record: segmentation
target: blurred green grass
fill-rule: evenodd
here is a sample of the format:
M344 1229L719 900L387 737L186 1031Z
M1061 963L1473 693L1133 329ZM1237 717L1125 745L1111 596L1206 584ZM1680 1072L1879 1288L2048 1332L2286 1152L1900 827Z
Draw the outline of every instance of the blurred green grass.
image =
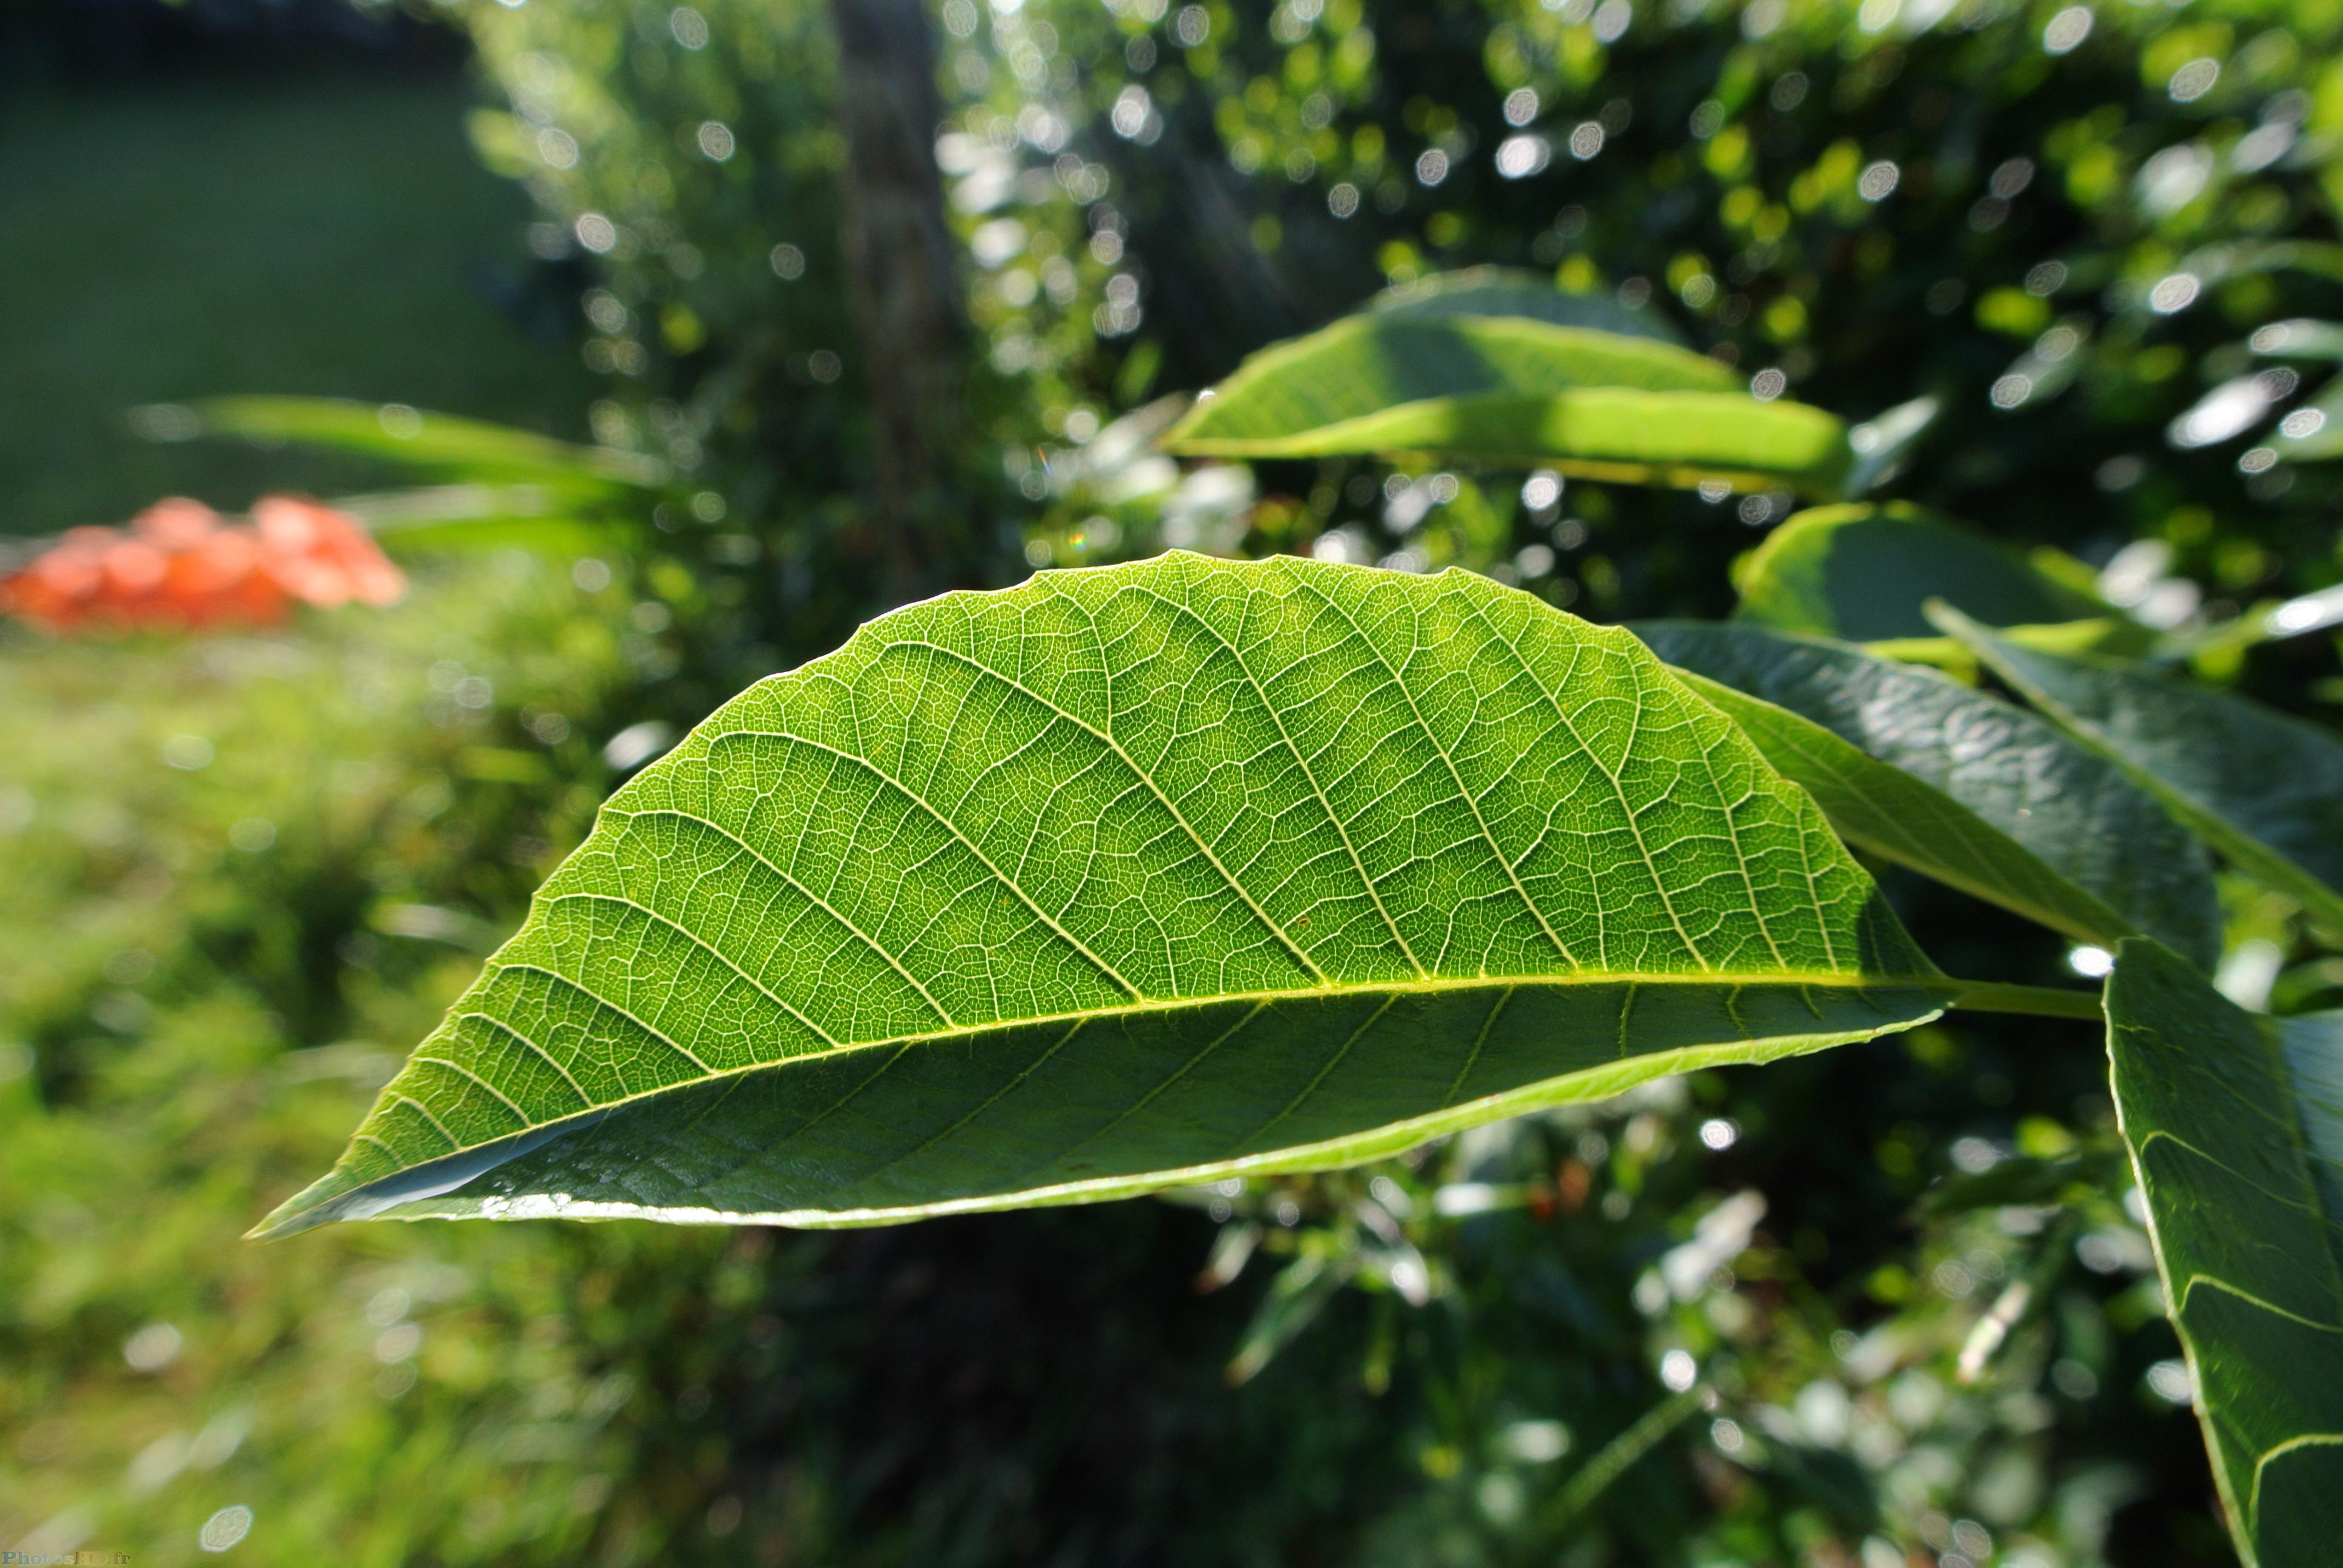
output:
M236 393L320 394L401 401L581 438L592 384L574 351L559 284L533 268L518 241L528 207L522 192L482 169L462 134L470 90L455 74L395 76L334 71L73 87L17 87L0 96L0 341L7 344L0 382L0 534L44 534L79 523L117 521L160 494L181 493L237 508L266 488L349 489L382 481L388 473L364 462L210 443L157 447L133 435L125 413L140 403Z

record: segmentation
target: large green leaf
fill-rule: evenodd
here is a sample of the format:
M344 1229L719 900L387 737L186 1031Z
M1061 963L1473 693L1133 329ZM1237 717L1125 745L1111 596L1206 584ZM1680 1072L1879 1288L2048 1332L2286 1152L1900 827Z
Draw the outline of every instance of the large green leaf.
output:
M1636 641L1462 571L1424 578L1284 558L1243 566L1176 555L919 604L872 623L837 653L751 688L612 798L592 835L541 890L527 923L390 1085L334 1171L270 1218L273 1231L359 1216L576 1214L839 1224L1125 1193L1227 1173L1349 1161L1533 1105L1597 1094L1701 1063L1761 1060L1912 1025L1970 989L1935 972L1805 796Z
M1690 350L1654 339L1530 319L1403 310L1357 314L1252 355L1164 437L1172 450L1219 456L1286 456L1321 433L1404 404L1469 396L1542 397L1579 388L1607 387L1659 392L1728 392L1737 384L1727 368Z
M2144 1198L2169 1310L2186 1351L2215 1475L2239 1553L2249 1568L2320 1568L2334 1562L2343 1533L2343 1012L2275 1020L2239 1010L2167 950L2137 939L2123 945L2107 994L2114 1099Z
M1745 694L1738 707L1722 700L1775 766L1809 789L1840 833L1862 847L2077 937L2103 943L2133 932L2153 935L2208 968L2220 949L2220 913L2209 866L2200 844L2124 771L2042 718L1926 669L1874 657L1848 646L1737 624L1651 623L1634 628L1664 660Z
M2213 846L2249 873L2290 895L2326 927L2343 932L2343 741L2323 729L2241 699L2117 660L2048 653L1998 636L1954 610L1939 606L1938 619L2029 701L2122 767Z
M1865 643L1936 636L1922 607L1939 598L1994 627L2066 622L2109 616L2107 605L2037 568L2018 554L1952 521L1902 503L1885 506L1849 505L1814 509L1794 517L1771 534L1738 570L1739 618L1784 629Z
M1714 481L1752 488L1784 486L1815 494L1834 493L1849 463L1843 428L1836 417L1801 404L1760 401L1737 393L1654 392L1593 387L1534 397L1502 394L1443 397L1408 403L1284 437L1232 441L1187 437L1172 448L1190 454L1262 458L1374 453L1420 453L1503 467L1546 466L1583 477L1685 487Z
M1518 284L1455 285L1393 302L1255 355L1164 437L1166 449L1188 455L1259 459L1408 451L1503 465L1548 465L1600 478L1689 485L1711 479L1833 494L1855 459L1839 420L1817 408L1748 397L1722 365L1664 341L1516 316L1481 315L1483 305L1520 306Z

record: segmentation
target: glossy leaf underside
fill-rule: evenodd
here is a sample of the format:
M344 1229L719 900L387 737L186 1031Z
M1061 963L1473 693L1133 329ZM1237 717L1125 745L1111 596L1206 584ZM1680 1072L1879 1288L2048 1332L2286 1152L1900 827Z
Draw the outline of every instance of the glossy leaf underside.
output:
M2032 649L1939 607L1943 624L2036 707L2120 766L2218 850L2245 870L2291 896L2327 929L2343 932L2343 740L2326 730L2244 699L2118 661Z
M2199 1413L2231 1527L2252 1568L2310 1568L2333 1563L2343 1527L2343 1013L2275 1020L2241 1010L2163 948L2137 939L2123 945L2107 992L2113 1084L2119 1121L2146 1199L2168 1302L2195 1377Z
M2197 839L2123 770L2045 719L1926 669L1873 657L1853 647L1746 626L1679 622L1644 624L1634 628L1663 659L1786 711L1792 721L1725 704L1775 766L1812 791L1839 832L1859 846L2081 939L2107 944L2133 932L2153 935L2207 970L2220 950L2220 912L2208 859ZM1795 719L1812 722L1858 754L1851 758L1796 729Z
M1537 1103L1600 1093L1702 1062L1756 1060L1905 1027L1935 1015L1953 988L1913 946L1807 798L1636 641L1462 571L1426 578L1287 558L1241 566L1181 555L916 605L868 626L836 654L752 687L613 798L590 837L541 890L528 922L386 1091L337 1170L270 1218L276 1231L362 1215L578 1213L837 1224L1135 1191L1235 1171L1345 1162Z

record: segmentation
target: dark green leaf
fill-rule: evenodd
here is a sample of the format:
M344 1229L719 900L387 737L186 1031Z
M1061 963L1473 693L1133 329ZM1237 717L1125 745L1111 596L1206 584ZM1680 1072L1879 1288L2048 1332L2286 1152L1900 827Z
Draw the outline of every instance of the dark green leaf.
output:
M1233 1173L1329 1165L1396 1151L1431 1134L1708 1062L1756 1061L1910 1026L1963 991L1916 952L1807 798L1636 641L1462 571L1428 578L1282 558L1243 566L1178 555L925 602L872 623L838 653L751 688L613 797L592 835L540 891L528 921L391 1084L335 1171L271 1217L273 1231L365 1215L604 1215L838 1224L1131 1193Z
M2197 841L2124 771L2046 719L1926 669L1875 658L1850 647L1739 625L1655 622L1634 628L1663 659L1746 695L1727 707L1775 766L1809 789L1842 835L1868 849L2077 937L2104 943L2133 931L2154 935L2208 968L2219 951L2220 914L2208 864Z
M2161 946L2137 939L2123 944L2107 992L2113 1087L2120 1126L2132 1153L2171 1314L2186 1349L2217 1482L2240 1555L2251 1568L2320 1568L2334 1562L2343 1530L2343 1013L2275 1020L2239 1010Z
M2029 701L2127 770L2181 819L2241 868L2294 898L2326 926L2343 931L2343 742L2326 730L2245 699L2109 658L2051 654L1996 635L1955 611L1937 607L1940 621Z

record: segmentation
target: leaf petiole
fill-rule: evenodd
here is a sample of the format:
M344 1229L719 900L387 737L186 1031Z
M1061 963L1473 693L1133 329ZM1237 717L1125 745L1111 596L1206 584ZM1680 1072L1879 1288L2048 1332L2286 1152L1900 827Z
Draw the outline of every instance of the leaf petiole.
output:
M2099 1021L2104 1016L2100 993L2072 989L1988 982L1955 981L1961 988L1949 1005L1956 1010Z

